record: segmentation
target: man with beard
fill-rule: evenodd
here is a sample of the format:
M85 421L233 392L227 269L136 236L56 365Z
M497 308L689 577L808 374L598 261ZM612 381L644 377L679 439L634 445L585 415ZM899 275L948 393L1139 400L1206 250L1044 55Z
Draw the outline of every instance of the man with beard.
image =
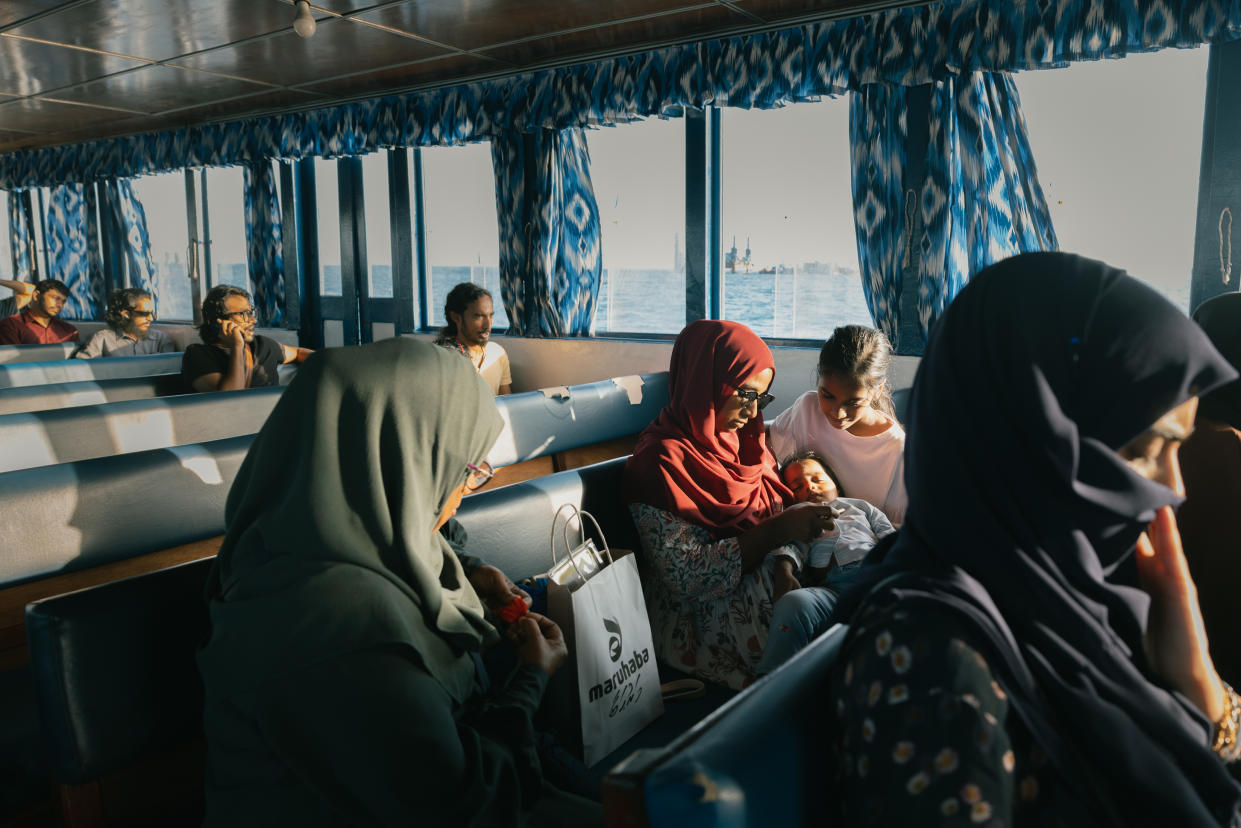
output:
M456 284L446 297L444 315L447 323L441 330L434 344L457 351L470 360L475 369L496 395L510 394L512 381L509 359L504 349L490 339L494 310L491 294L481 286L468 282Z
M186 385L195 392L234 390L279 385L278 366L283 363L302 362L313 352L309 349L289 347L267 337L255 334L256 318L249 293L242 288L230 285L218 285L209 291L203 301L202 320L199 331L204 344L194 344L187 347L182 362L182 377Z
M15 314L0 320L0 345L19 345L52 344L79 341L79 333L75 327L55 318L62 310L70 294L69 289L62 281L47 279L36 283L28 305Z
M151 325L155 318L154 301L150 293L139 288L122 288L114 291L109 295L105 317L108 326L93 335L86 346L73 355L80 358L135 356L177 351L174 341L161 331L152 329Z

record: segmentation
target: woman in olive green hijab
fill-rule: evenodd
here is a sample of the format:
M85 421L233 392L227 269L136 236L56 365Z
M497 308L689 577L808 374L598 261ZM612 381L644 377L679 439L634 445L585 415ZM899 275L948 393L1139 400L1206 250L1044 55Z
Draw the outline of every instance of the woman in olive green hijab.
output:
M482 695L476 655L498 637L473 586L438 529L451 517L466 490L486 481L479 468L502 427L491 394L465 360L428 344L397 338L374 345L318 352L302 366L256 438L228 496L227 533L207 586L213 631L199 658L205 689L207 826L336 825L545 825L600 820L598 806L555 791L542 781L531 722L550 675L566 657L563 638L553 622L531 613L510 629L520 665L498 691Z

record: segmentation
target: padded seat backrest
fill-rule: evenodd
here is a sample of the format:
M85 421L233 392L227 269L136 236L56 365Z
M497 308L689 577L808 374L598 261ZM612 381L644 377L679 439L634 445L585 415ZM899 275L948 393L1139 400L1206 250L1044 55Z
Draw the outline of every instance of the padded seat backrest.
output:
M208 621L203 589L212 560L206 559L35 602L26 607L27 640L40 717L53 775L61 782L77 785L90 781L161 749L202 733L202 688L195 662L196 649L206 637Z
M668 378L666 372L645 375L621 377L577 386L552 388L498 397L496 403L506 427L487 458L492 465L501 466L639 433L653 421L668 400Z
M6 364L24 362L47 361L66 359L78 348L78 342L69 342L45 345L6 345L0 346L0 364Z
M685 827L758 825L800 826L823 825L826 792L835 777L832 746L835 742L834 713L829 702L829 680L847 630L837 625L663 749L637 751L613 769L604 782L604 801L609 813L619 818L614 824Z
M119 378L180 372L182 353L169 353L141 356L96 358L88 360L74 359L63 359L58 361L28 362L0 365L0 388L18 387L43 384Z
M627 458L616 459L466 496L457 517L469 534L468 552L517 579L544 572L551 567L549 540L555 514L562 505L571 503L592 513L599 522L610 545L616 548L636 549L637 536L626 506L619 499L620 476ZM564 552L559 528L557 534L558 549Z
M0 445L7 447L0 455L0 472L186 444L205 442L258 432L283 391L281 386L202 394L193 394L157 399L143 399L18 414L0 415Z
M184 386L179 373L166 373L138 377L96 381L90 380L16 387L0 389L0 415L47 410L174 395L184 393Z
M250 435L230 439L0 473L0 536L7 539L0 557L0 586L7 586L55 573L68 572L123 559L222 534L224 530L224 506L228 491L254 437Z

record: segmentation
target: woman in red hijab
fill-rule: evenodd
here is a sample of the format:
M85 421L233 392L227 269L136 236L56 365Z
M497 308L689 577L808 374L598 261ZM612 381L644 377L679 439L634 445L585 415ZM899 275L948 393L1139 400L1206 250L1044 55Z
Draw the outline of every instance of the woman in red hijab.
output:
M747 327L735 322L704 320L689 324L676 339L670 366L670 403L642 434L625 470L623 492L639 531L649 577L645 584L657 656L670 665L737 689L751 682L767 636L775 593L781 594L797 584L775 575L774 558L788 553L784 544L814 538L831 525L829 506L781 511L793 497L777 475L775 460L765 441L762 410L773 398L767 393L775 374L771 350Z

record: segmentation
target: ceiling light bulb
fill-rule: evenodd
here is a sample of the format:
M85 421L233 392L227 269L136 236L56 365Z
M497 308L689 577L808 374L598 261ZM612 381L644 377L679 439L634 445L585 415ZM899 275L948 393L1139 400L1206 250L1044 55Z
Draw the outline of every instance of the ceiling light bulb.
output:
M298 0L295 4L298 11L293 24L294 31L301 37L306 38L313 36L317 28L317 24L310 11L308 0Z

